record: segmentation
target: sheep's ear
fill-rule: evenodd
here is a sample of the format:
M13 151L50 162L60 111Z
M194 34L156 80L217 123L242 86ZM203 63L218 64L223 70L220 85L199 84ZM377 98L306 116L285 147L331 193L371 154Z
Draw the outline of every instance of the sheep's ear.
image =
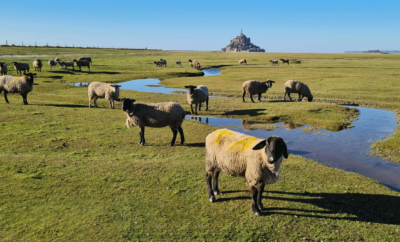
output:
M281 146L283 155L286 160L288 157L288 153L286 144L283 140L282 138L281 141Z
M253 150L259 150L265 147L267 142L266 140L262 140L262 141L257 144L257 145L253 147Z
M185 86L185 88L190 88L190 86Z

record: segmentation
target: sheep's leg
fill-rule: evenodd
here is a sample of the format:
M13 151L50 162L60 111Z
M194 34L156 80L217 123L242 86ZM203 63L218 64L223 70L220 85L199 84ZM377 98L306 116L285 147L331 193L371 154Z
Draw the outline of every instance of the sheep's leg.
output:
M208 111L208 109L209 97L207 95L206 104L206 111Z
M201 111L201 102L199 102L199 109L197 110Z
M284 97L284 101L286 101L286 97L287 93L285 91Z
M245 97L246 93L247 92L243 91L242 98L243 98L243 102L245 102Z
M214 171L212 187L214 195L219 195L221 194L218 188L218 179L220 171L221 170L216 170Z
M262 211L264 208L262 204L262 194L264 191L265 183L260 183L258 189L257 205L259 210Z
M250 95L251 100L254 104L254 101L252 95Z
M301 94L299 94L299 98L298 101L302 101L303 97L302 98Z
M261 93L259 93L258 95L258 99L261 103Z
M144 127L141 127L139 132L140 136L140 143L138 143L142 146L145 144L144 131L145 130Z
M170 144L169 145L169 146L173 146L175 144L176 138L178 131L174 129L171 127L171 129L173 133L173 137Z
M199 114L197 112L198 104L196 102L195 107L195 115Z
M181 126L179 126L178 129L181 139L181 144L183 144L185 140L183 130Z
M28 105L27 98L27 94L25 93L20 95L23 97L23 101L24 105Z
M290 100L291 102L292 100L290 96L290 93L288 93L288 96Z
M261 214L261 212L257 206L257 198L258 192L256 187L255 186L251 186L250 188L251 192L252 202L252 211L255 215L260 216Z
M110 99L109 101L110 109L113 109L112 101Z
M97 103L97 97L94 97L94 102L95 108L98 108Z
M215 202L216 200L214 195L213 192L211 185L212 183L213 172L212 171L208 171L206 174L207 185L208 191L208 197L210 202Z
M93 98L91 95L89 98L89 108L91 108L91 102Z
M191 111L191 115L193 115L194 114L192 104L190 104Z
M4 90L4 95L6 103L9 103L7 96L8 91Z

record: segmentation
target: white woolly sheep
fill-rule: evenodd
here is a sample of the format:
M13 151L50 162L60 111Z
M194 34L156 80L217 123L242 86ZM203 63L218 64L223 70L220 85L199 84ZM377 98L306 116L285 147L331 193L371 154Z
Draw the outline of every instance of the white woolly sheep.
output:
M258 99L261 103L261 95L262 93L266 93L269 88L271 88L273 83L275 83L274 81L270 80L265 81L263 82L251 80L250 80L243 83L243 92L242 96L243 98L243 102L245 102L245 97L246 93L249 94L250 97L252 102L254 103L254 101L252 97L252 95L257 95L258 93Z
M245 178L250 188L252 200L252 212L256 215L260 215L263 209L262 200L262 195L265 184L275 184L279 179L279 170L284 158L288 158L287 147L283 139L276 136L272 136L266 139L260 139L237 132L232 131L225 129L221 129L209 134L206 138L206 156L205 160L206 166L206 174L209 202L215 202L215 196L220 194L218 187L218 177L221 170L228 175Z
M306 84L299 82L295 80L289 80L285 83L284 87L285 91L284 100L286 100L286 94L287 94L291 102L292 100L290 96L291 93L298 93L299 95L298 101L303 101L301 100L305 97L307 97L309 102L312 102L313 98L312 94L309 88Z
M40 59L36 59L35 61L34 59L33 66L34 68L35 66L35 71L40 72L41 72L41 69L43 65L42 61Z
M94 98L94 104L96 109L97 107L97 99L100 98L104 98L108 100L110 105L111 110L112 109L116 108L114 106L114 100L120 101L119 100L119 89L120 85L110 84L99 82L93 82L89 84L88 89L89 104L89 108L91 108L91 102Z
M90 62L85 60L79 61L75 59L74 58L73 62L76 62L77 66L78 66L80 71L81 71L81 67L83 66L87 66L88 68L89 73L90 71Z
M122 104L122 109L127 116L126 123L126 127L129 129L130 126L136 126L140 128L140 142L139 144L143 146L145 143L144 131L146 126L149 127L161 128L162 127L169 126L173 133L173 137L169 146L173 146L175 143L178 130L181 138L181 144L183 144L185 140L183 130L181 126L185 117L185 111L179 104L172 102L153 103L147 104L138 103L134 104L135 100L128 98L124 98L121 100Z
M238 64L242 65L243 64L247 64L247 63L246 59L242 59L238 61Z
M53 66L54 68L57 64L58 63L53 60L49 60L48 63L48 65L49 67L51 71Z
M19 70L19 74L22 75L22 70L23 70L25 75L26 71L30 72L29 71L29 65L28 63L24 63L12 62L14 66L14 68L17 72L17 75Z
M65 67L65 70L69 69L68 68L68 67L72 67L74 69L72 70L76 70L74 68L74 62L73 61L71 62L61 62L60 65Z
M197 60L193 60L189 59L189 63L191 63L191 67L196 67L194 68L200 69L201 68L200 64Z
M79 60L78 61L84 60L89 61L92 66L92 61L91 57L81 57L77 59Z
M191 85L185 87L187 90L187 100L191 108L191 114L195 113L197 116L197 106L199 106L199 111L201 111L201 103L206 102L206 111L208 110L208 106L209 98L208 89L206 86L202 85L196 86L198 87ZM193 112L193 106L192 108L193 103L195 106L195 112Z
M280 59L282 62L282 64L287 63L289 66L289 59Z
M6 66L4 62L0 62L0 75L7 75L8 69L7 64Z
M34 75L36 75L37 74L27 73L22 77L18 77L6 75L4 76L0 76L0 95L4 90L4 95L6 103L9 103L7 96L8 93L19 93L23 98L23 103L28 106L27 98L27 94L31 91L33 90L34 82Z
M274 65L277 65L279 66L279 61L277 60L270 60L270 61L274 67Z

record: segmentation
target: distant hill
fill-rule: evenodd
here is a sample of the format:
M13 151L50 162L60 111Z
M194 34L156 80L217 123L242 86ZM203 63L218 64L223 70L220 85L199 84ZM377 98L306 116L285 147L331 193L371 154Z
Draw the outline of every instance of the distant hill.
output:
M378 52L377 51L379 50L372 50L374 51L368 50L370 51L346 51L343 53L384 53L399 54L400 52L400 50L382 50Z

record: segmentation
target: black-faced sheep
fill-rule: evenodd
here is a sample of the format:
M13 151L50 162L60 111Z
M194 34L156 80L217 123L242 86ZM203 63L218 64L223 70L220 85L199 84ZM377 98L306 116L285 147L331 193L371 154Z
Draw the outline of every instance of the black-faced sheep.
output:
M6 66L4 62L0 62L0 75L7 75L8 69L7 64Z
M282 64L287 63L289 66L289 59L280 59L282 62Z
M35 69L35 71L40 72L41 72L41 69L43 65L42 61L40 59L36 59L35 61L34 59L33 66Z
M79 60L78 61L84 60L89 61L92 66L92 61L91 57L81 57L77 59Z
M279 170L284 158L288 158L287 147L283 139L276 136L273 136L266 139L260 139L240 133L225 129L221 129L209 134L206 138L206 156L205 160L206 166L206 174L208 193L208 197L211 203L216 200L214 195L219 195L218 182L219 173L222 171L228 175L245 178L250 188L252 200L252 212L256 215L260 215L263 209L262 200L262 195L265 185L276 183L279 179Z
M51 69L57 65L57 64L58 63L53 60L49 60L48 63L48 67L49 65L50 70L53 70Z
M65 70L69 69L68 68L68 67L72 67L74 69L72 70L76 70L74 68L74 62L73 61L71 62L61 62L60 65L65 67Z
M85 60L79 61L75 59L72 61L75 62L79 68L80 72L81 71L81 67L84 66L88 67L88 71L90 72L90 62Z
M278 60L270 60L270 61L274 67L274 65L277 65L279 66L279 64Z
M12 62L14 66L14 68L17 72L18 75L18 71L21 76L22 74L22 70L23 70L25 75L26 71L30 72L29 71L29 65L28 63L24 63Z
M161 128L162 127L169 126L173 133L173 137L169 145L172 146L175 144L177 133L179 131L181 139L181 144L183 144L185 140L183 130L181 126L185 117L185 111L179 104L172 102L153 103L147 104L138 103L134 104L135 100L128 98L124 98L121 100L122 104L122 109L127 116L126 123L126 127L129 129L130 126L136 126L140 128L140 142L139 144L143 146L145 143L144 131L146 126L149 127Z
M247 63L246 59L242 59L238 61L238 64L242 65L243 64L247 64Z
M189 58L189 63L191 63L191 67L193 67L197 69L200 69L201 68L200 63L196 60L190 60Z
M197 116L197 106L199 107L198 110L201 111L201 103L206 102L206 111L208 110L208 106L209 98L208 89L206 86L202 85L196 86L198 87L191 85L185 87L187 90L187 100L191 108L191 115L196 114ZM195 112L193 112L193 103L195 106Z
M89 84L88 89L89 104L89 108L91 108L91 102L94 98L94 104L97 109L97 99L100 98L104 98L108 100L110 105L111 110L112 109L116 108L114 106L114 100L120 101L119 100L119 89L120 85L109 84L100 82L93 82Z
M181 66L181 61L175 61L175 65L177 65Z
M21 77L10 76L8 75L4 76L0 76L0 95L4 90L4 95L6 103L9 103L7 96L8 93L19 93L23 98L23 103L28 106L27 98L27 94L31 91L33 90L34 82L34 75L36 75L37 74L28 73Z
M305 97L307 97L308 101L311 102L312 102L313 98L312 94L309 88L306 84L293 80L289 80L285 83L284 87L285 91L284 100L286 100L286 94L287 94L291 102L292 100L290 96L291 93L298 93L299 95L298 101L303 101L301 100Z
M273 83L275 83L274 81L270 80L265 81L263 82L251 80L250 80L243 83L243 92L242 96L243 98L243 102L245 102L245 97L246 93L249 94L250 97L252 102L254 103L254 101L252 97L252 95L258 95L258 99L261 103L261 95L262 93L266 93L269 88L271 88Z

